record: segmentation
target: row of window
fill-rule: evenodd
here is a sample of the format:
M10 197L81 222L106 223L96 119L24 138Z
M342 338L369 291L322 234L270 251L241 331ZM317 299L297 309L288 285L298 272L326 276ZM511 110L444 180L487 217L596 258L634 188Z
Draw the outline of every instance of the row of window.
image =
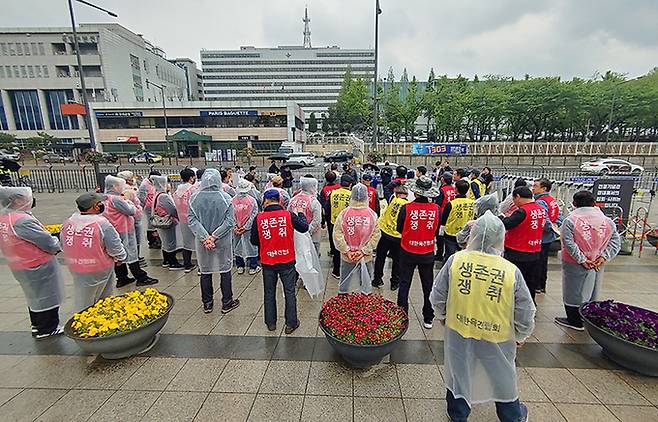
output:
M202 51L201 54L202 59L205 58L257 58L261 57L260 53L208 53Z
M49 71L47 65L6 65L4 66L0 66L0 79L3 78L49 78Z
M374 52L342 52L330 53L318 52L316 57L374 57Z
M167 118L167 126L170 128L230 128L253 127L287 127L287 116L283 115L271 116L267 116L214 116L210 117L202 116L189 116L185 117L177 116ZM129 117L127 118L98 118L98 125L100 129L138 129L165 128L164 117Z
M374 70L368 67L359 67L351 68L342 66L344 67L310 67L288 68L284 67L268 68L230 68L208 69L205 70L206 74L215 73L261 73L284 72L312 72L316 73L333 72L339 72L344 75L349 69L355 72L366 72Z
M258 89L244 90L206 90L205 93L208 94L218 94L222 95L231 94L248 94L271 93L279 93L283 92L287 94L296 94L319 93L329 93L338 95L340 88L338 87L331 89L291 89L286 86L282 86L275 88Z
M213 66L217 65L221 66L228 65L273 65L271 64L280 65L303 65L316 64L320 65L333 64L347 65L364 64L369 64L374 66L374 59L372 60L352 60L348 61L342 60L260 60L238 61L202 61L202 66Z
M342 86L342 81L330 81L328 82L278 82L274 83L258 82L222 82L212 83L212 82L203 84L207 87L245 87L250 86L255 87L282 86L288 87L291 86L335 86L339 87Z
M45 126L42 117L42 110L38 94L36 90L12 90L8 91L15 124L17 130L44 130ZM77 116L62 116L60 108L61 104L66 103L74 99L72 90L45 90L46 107L51 130L58 130L79 129L79 125ZM0 98L0 129L4 130L8 130L7 118L5 109Z
M2 42L0 45L0 55L5 56L42 56L46 55L44 42L12 42L6 43Z
M310 74L292 75L294 74L282 75L271 75L267 74L261 75L212 75L204 74L204 80L217 79L221 79L238 80L242 79L253 80L287 79L337 79L341 80L344 78L344 74L328 74L324 75ZM356 78L372 79L373 75L369 73L365 74L358 74L352 75Z
M286 96L266 96L256 98L260 101L285 100L294 100L298 99L290 95ZM223 96L214 97L219 100L226 101L243 101L249 99L253 99L253 97L237 97ZM316 100L335 101L338 95L337 93L335 96L316 96L308 98L309 99ZM207 98L212 96L211 94L209 97L209 92L205 90L204 96L209 100L214 98Z

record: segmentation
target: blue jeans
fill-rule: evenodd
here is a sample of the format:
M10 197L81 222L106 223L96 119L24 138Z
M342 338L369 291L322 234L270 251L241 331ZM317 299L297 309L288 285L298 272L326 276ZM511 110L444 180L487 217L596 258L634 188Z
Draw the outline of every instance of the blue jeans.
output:
M258 265L258 258L256 257L248 257L246 260L248 262L250 270L251 269L256 269ZM236 263L236 267L239 268L245 268L245 263L245 259L239 256L235 256Z
M456 241L455 237L449 236L451 237L444 237L444 252L443 263L445 264L450 257L460 250L460 249Z
M447 390L446 394L447 408L448 414L453 422L466 422L471 411L471 409L464 398L455 398L451 391ZM497 416L501 422L516 422L521 420L522 415L519 401L518 399L512 402L495 402Z
M296 295L296 289L297 275L294 262L287 264L264 265L262 270L264 286L264 317L266 325L272 325L276 324L277 318L276 293L277 280L280 278L283 285L285 304L285 322L288 327L296 327L299 323L297 318Z

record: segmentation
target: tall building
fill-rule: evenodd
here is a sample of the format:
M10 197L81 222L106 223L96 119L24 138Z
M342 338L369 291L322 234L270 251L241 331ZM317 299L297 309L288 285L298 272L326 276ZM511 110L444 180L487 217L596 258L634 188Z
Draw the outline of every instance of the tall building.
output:
M184 69L187 81L187 101L196 101L203 100L203 95L202 76L201 72L197 67L195 62L188 58L176 58L169 61Z
M36 136L37 132L45 132L61 140L58 149L84 148L90 144L83 117L61 115L60 104L71 102L83 102L72 33L70 28L45 28L0 28L0 130L14 135L20 139ZM80 51L89 102L162 102L162 90L146 83L147 80L164 87L164 95L170 101L180 101L186 99L188 86L185 70L167 60L163 51L143 38L120 25L111 24L81 24L78 29Z
M285 100L297 102L304 109L307 119L311 112L315 112L318 119L332 105L336 102L345 73L350 68L355 77L365 79L369 85L374 75L375 58L373 49L342 49L336 46L328 47L312 47L311 43L308 14L304 13L304 43L300 46L281 46L274 48L258 48L251 46L244 46L237 50L204 50L200 52L203 76L204 99L209 100L237 101L244 100Z

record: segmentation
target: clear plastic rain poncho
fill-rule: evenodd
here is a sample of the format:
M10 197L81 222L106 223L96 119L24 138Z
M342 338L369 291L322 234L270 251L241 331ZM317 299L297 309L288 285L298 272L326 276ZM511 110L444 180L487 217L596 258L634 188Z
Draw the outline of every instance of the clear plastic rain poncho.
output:
M103 214L119 234L122 243L127 253L126 263L130 264L138 261L138 254L137 243L134 220L137 209L135 205L132 201L125 199L122 195L126 188L126 180L109 175L105 179L105 194L108 196L105 202L105 210Z
M221 174L215 169L206 169L199 184L199 190L192 195L190 202L189 222L191 230L195 234L197 258L201 274L210 274L214 272L224 273L231 271L233 258L232 233L235 223L233 208L230 196L222 190ZM216 237L215 246L212 250L207 250L201 242L210 236Z
M321 239L322 207L317 198L318 186L318 180L311 177L300 177L300 185L301 191L291 199L287 210L302 209L309 225L309 231L314 243L319 244Z
M165 252L176 252L179 248L178 240L182 235L177 236L177 211L172 197L167 192L168 185L167 176L159 176L155 175L150 177L156 192L153 202L153 207L154 213L162 216L167 215L171 216L174 222L172 226L168 228L157 228L158 234L162 243L162 250Z
M515 362L517 342L523 342L531 334L534 327L535 307L520 271L512 264L501 257L504 246L505 229L503 223L488 210L474 225L466 251L462 251L450 257L435 279L430 299L438 318L446 320L444 347L444 378L447 388L455 397L465 399L469 405L488 401L511 402L518 398L517 382Z
M476 219L484 215L488 211L495 214L498 212L499 203L498 202L498 196L496 192L482 196L474 201L474 211ZM471 230L476 220L468 221L461 231L457 234L456 239L460 247L464 248L468 241Z
M178 228L180 231L180 241L184 250L195 251L195 237L189 227L189 204L191 196L198 188L198 184L181 183L177 188L173 195L173 199L176 206L179 221Z
M24 293L28 307L32 311L37 312L49 310L60 306L63 297L63 283L58 263L54 255L61 251L60 244L57 238L49 234L42 225L30 212L33 202L31 187L0 187L0 247L15 278L19 283Z
M233 245L235 255L243 258L258 257L258 247L252 244L250 239L251 229L258 212L258 205L256 201L250 194L252 183L244 179L239 179L236 196L232 198L232 202L237 228L245 229L242 234L233 234Z

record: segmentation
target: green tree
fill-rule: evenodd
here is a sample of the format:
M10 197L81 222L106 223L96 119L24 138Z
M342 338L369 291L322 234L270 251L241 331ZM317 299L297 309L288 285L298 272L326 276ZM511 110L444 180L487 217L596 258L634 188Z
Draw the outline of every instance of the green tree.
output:
M314 112L313 112L310 114L308 127L309 128L309 132L313 132L311 133L317 132L318 128L318 125L316 117Z
M345 131L356 130L361 130L365 128L371 115L370 106L368 100L369 95L367 86L364 80L360 78L354 79L350 68L348 68L343 80L341 88L336 104L329 109L330 120L330 124L339 130Z
M328 116L324 113L322 113L321 116L322 120L321 124L321 128L322 132L326 133L329 132L330 128L329 125L329 121Z

